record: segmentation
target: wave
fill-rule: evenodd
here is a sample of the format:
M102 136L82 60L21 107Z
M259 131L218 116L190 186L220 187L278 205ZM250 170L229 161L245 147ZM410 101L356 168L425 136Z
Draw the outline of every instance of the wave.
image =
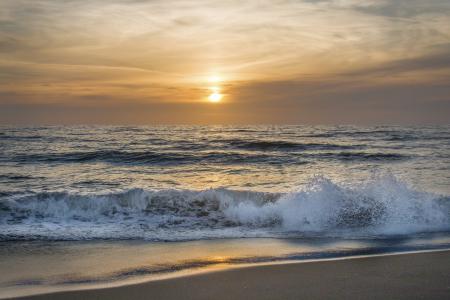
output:
M399 235L435 231L450 231L450 197L418 191L392 176L385 176L355 184L339 184L323 177L317 177L297 191L283 194L213 189L200 191L186 190L154 190L134 189L122 192L102 195L81 195L65 193L42 193L25 196L11 196L0 201L0 240L32 240L139 239L173 241L213 238L263 237L318 236L346 236Z
M21 162L69 162L73 163L76 162L81 163L86 162L99 161L123 163L131 163L135 162L148 163L161 163L173 161L180 161L187 158L185 154L181 153L159 153L150 151L138 152L131 152L116 150L96 150L98 151L52 153L22 154L14 156L14 160Z
M277 156L266 154L216 151L206 151L202 152L198 151L139 151L99 150L97 151L81 152L49 153L21 154L11 157L13 161L24 163L54 162L58 163L83 163L100 161L115 164L151 164L156 165L179 164L191 164L205 162L212 163L225 164L260 163L264 164L279 163L298 163L296 164L306 163L294 157L284 156Z
M396 141L405 141L428 140L446 140L450 137L442 134L442 133L425 132L418 130L396 129L391 129L389 130L334 130L322 132L307 134L302 135L302 137L323 138L329 138L346 137L355 138L359 140L373 140Z
M3 133L1 134L0 135L0 140L15 140L19 141L24 140L24 141L33 140L42 140L46 138L44 136L36 135L8 135L4 133Z
M274 151L305 150L338 150L359 149L365 146L363 145L346 145L342 144L320 143L303 143L280 140L261 140L247 141L240 139L233 140L226 140L220 141L235 148L248 150L267 151Z
M32 180L38 178L32 176L20 174L0 174L0 180Z
M339 152L335 153L324 153L312 154L317 157L336 159L343 161L394 161L410 159L411 157L410 155L406 155L398 153L383 153L375 152L377 153L357 152Z
M247 150L253 147L260 147L258 151L224 151L220 150L204 151L199 147L193 147L174 150L134 151L108 150L86 151L55 153L42 153L16 154L13 156L0 158L0 161L11 161L30 164L37 163L79 163L102 162L113 164L177 165L203 163L226 164L278 164L287 163L304 164L317 159L335 160L348 162L371 161L376 161L383 162L407 160L413 156L400 153L380 152L343 151L325 152L296 152L264 153L263 149L268 150L275 146L270 144L266 145L259 142L253 144L247 143ZM331 150L335 147L340 147L342 146L324 145L307 146L317 148L313 150L327 149ZM291 147L289 144L283 145L282 144L275 147Z

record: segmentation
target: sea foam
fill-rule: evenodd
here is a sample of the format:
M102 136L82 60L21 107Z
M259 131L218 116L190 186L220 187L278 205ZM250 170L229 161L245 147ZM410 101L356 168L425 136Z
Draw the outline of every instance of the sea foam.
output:
M13 195L0 203L0 240L31 240L36 239L55 240L115 239L180 240L191 240L211 238L264 237L328 236L364 237L376 235L404 235L422 232L439 231L450 231L450 197L417 190L393 176L379 176L366 181L349 184L339 184L320 176L314 178L307 184L290 193L269 193L220 189L210 189L201 191L187 190L153 190L137 189L101 195L81 195L66 193L42 193L25 196Z

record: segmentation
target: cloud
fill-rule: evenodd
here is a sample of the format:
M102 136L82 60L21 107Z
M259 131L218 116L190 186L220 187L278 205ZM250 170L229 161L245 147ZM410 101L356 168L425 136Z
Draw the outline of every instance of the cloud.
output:
M414 17L422 15L448 15L450 12L450 2L443 0L419 1L421 0L392 0L390 1L380 1L377 3L372 3L372 5L356 6L355 9L368 14L371 14L389 17L408 18Z
M257 105L262 110L252 120L274 120L269 108L285 115L292 115L289 120L302 120L306 117L295 118L294 112L318 109L340 111L336 119L347 120L351 113L340 110L342 103L352 103L362 111L365 103L369 114L375 97L401 103L416 97L414 107L421 107L428 101L437 109L439 101L446 101L443 92L450 75L450 5L448 1L390 0L365 1L347 0L307 0L221 1L191 0L169 1L158 0L68 1L35 0L2 0L0 4L0 91L9 100L0 99L0 103L16 103L24 110L27 102L70 108L75 102L81 106L92 107L93 103L110 106L109 113L119 104L132 106L144 103L161 104L158 111L170 119L169 103L178 103L183 107L195 107L204 100L208 92L208 84L205 79L210 73L220 73L226 80L222 87L229 104L222 120L244 119L256 110L250 106ZM317 112L313 114L318 122L330 119ZM421 86L415 97L407 92Z

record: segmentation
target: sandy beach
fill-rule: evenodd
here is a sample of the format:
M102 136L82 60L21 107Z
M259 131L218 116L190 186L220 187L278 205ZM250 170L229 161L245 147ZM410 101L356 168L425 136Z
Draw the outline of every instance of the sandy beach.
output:
M112 288L63 292L25 297L15 299L56 299L178 299L334 299L448 299L450 295L450 251L433 252L356 258L337 260L248 267L214 272Z

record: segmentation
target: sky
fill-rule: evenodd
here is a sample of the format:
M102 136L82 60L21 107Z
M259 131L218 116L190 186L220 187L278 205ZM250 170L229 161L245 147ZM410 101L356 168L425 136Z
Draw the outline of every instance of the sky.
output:
M10 124L450 124L450 0L247 0L182 0L178 1L162 0L0 0L0 123Z

